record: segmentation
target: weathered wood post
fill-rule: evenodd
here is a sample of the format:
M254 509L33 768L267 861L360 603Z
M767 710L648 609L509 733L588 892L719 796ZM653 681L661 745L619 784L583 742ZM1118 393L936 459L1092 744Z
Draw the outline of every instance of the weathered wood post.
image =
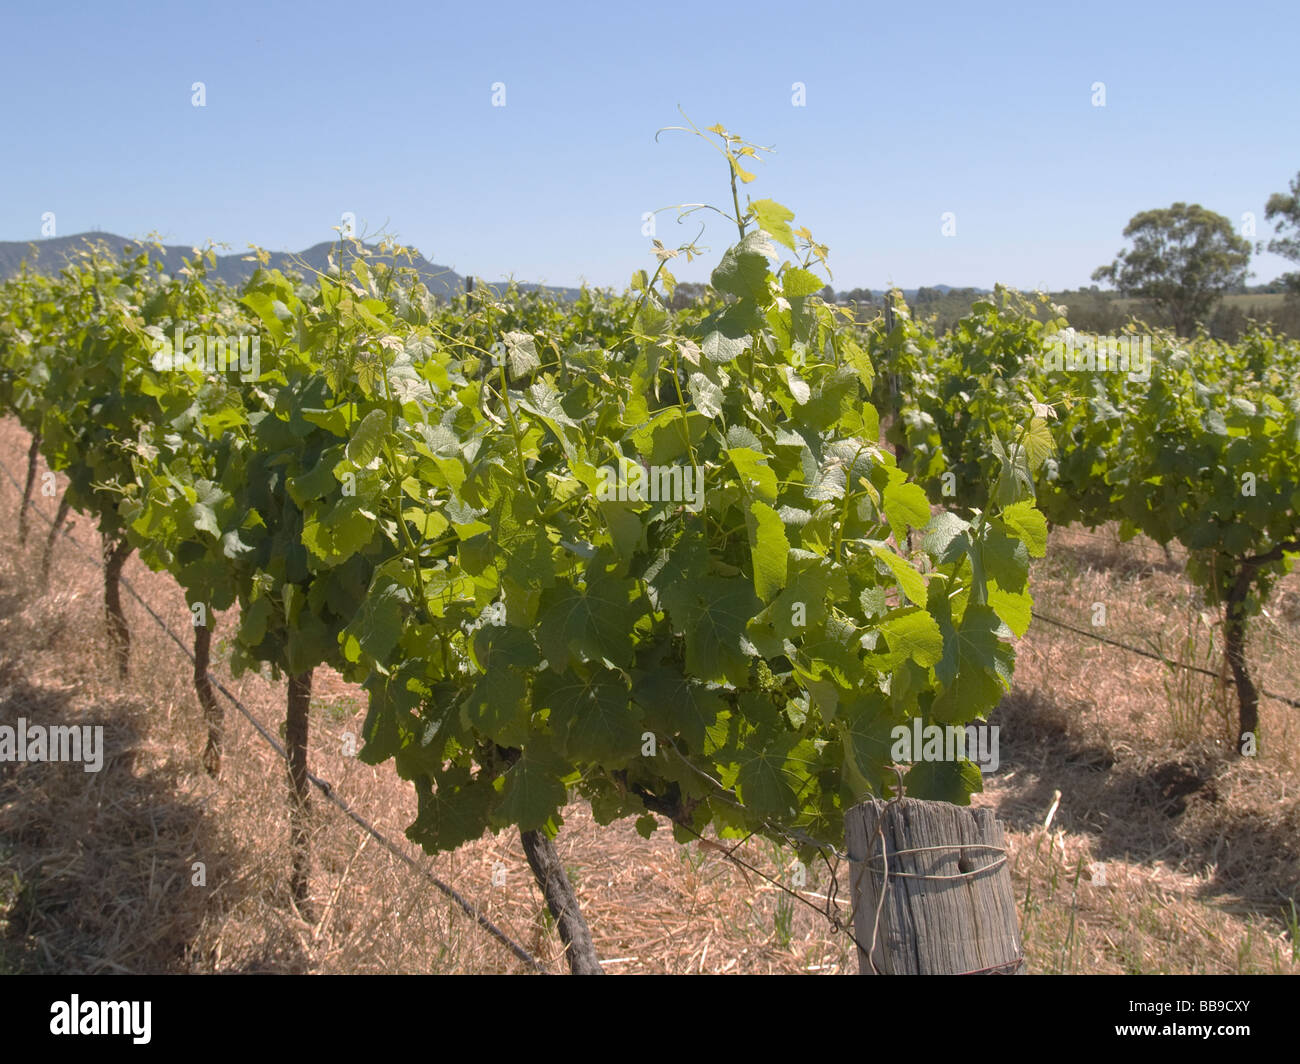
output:
M991 811L905 797L891 802L875 800L852 807L845 816L846 843L850 862L854 918L861 974L1018 974L1024 967L1013 888L1003 830Z

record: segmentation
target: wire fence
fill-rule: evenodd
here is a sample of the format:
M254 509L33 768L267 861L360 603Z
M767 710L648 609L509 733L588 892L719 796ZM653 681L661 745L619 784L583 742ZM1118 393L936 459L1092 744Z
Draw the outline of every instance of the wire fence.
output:
M1182 662L1109 638L1046 615L1034 609L1031 614L1035 619L1068 631L1085 636L1098 642L1121 649L1133 654L1161 662L1168 666L1204 675L1219 681L1223 679L1221 674L1190 663ZM1300 700L1283 695L1264 689L1259 690L1260 695L1300 709Z
M1148 557L1142 559L1144 565L1154 568L1171 565L1180 572L1184 571L1191 552L1180 544L1172 543L1166 548L1143 534L1130 541L1123 541L1115 537L1097 533L1077 525L1064 526L1054 526L1053 530L1071 538L1080 538L1099 544L1101 550L1118 552L1131 551L1137 546L1144 555L1153 549L1158 552L1164 551L1169 561L1162 561ZM1293 649L1300 650L1300 641L1288 635L1266 610L1261 615L1267 623L1271 638ZM1084 630L1079 634L1092 635ZM1281 699L1293 705L1289 700Z
M334 786L328 781L308 771L307 777L323 796L392 855L404 863L459 906L480 927L508 949L517 958L538 974L553 974L537 958L504 932L461 894L406 853L335 792ZM250 724L266 743L287 763L289 759L288 752L267 728L221 680L209 671L207 675L209 681ZM126 577L119 577L121 585L189 659L192 665L195 660L192 650L134 588ZM76 557L98 568L101 562L71 535L70 529L65 526L59 532L74 549ZM0 469L21 496L23 489L4 462L0 460ZM54 520L37 508L32 507L48 525L54 526Z
M853 908L845 919L840 917L839 868L848 855L799 831L790 832L769 827L770 832L783 838L796 850L801 846L816 847L828 869L830 884L821 907L808 899L805 893L791 888L738 856L737 852L756 835L752 832L729 847L706 838L689 825L675 822L704 845L721 853L727 861L763 880L823 917L832 931L844 933L856 947L862 948L852 932ZM404 852L335 792L331 783L308 771L308 778L326 798L386 849L454 902L480 926L538 974L554 974L535 957L498 927L462 895ZM267 728L221 680L209 671L207 675L210 682L250 724L283 761L288 762L288 752ZM195 658L190 648L123 576L119 578L122 586L193 664ZM78 559L98 568L101 562L71 535L71 530L65 526L58 531L73 548ZM22 488L5 463L0 459L0 470L21 496ZM37 508L32 507L49 526L55 521Z

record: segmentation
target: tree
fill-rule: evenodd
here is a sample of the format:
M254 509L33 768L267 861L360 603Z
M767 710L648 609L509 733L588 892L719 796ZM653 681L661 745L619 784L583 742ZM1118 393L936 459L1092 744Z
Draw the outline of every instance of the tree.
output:
M854 288L840 294L840 299L845 302L850 303L860 303L869 305L874 301L870 290L862 288Z
M828 284L821 290L820 294L823 300L828 303L834 303L836 298L835 292L832 286Z
M1122 295L1146 299L1160 312L1168 314L1178 335L1189 335L1198 320L1204 318L1227 289L1245 282L1251 249L1249 242L1235 233L1228 219L1197 204L1178 203L1168 208L1141 212L1132 218L1122 234L1132 240L1132 248L1119 254L1113 263L1093 271L1092 280L1112 283Z
M691 282L679 282L668 301L668 305L673 311L682 310L696 303L705 295L707 286L701 283Z
M1277 236L1268 243L1267 250L1300 264L1300 172L1290 183L1290 194L1274 193L1266 203L1265 218L1272 223L1276 218ZM1290 292L1300 295L1300 272L1291 272L1281 278ZM1289 234L1285 233L1288 228L1293 231Z

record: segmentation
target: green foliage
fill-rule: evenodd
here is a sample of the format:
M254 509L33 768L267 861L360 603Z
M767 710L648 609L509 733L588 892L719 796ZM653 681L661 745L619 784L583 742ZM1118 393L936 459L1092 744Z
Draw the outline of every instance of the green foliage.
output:
M1267 202L1265 213L1266 220L1274 222L1278 234L1266 245L1269 251L1289 259L1300 264L1300 172L1290 182L1288 193L1273 193ZM1300 272L1293 272L1282 276L1288 290L1294 294L1300 294Z
M1196 204L1177 203L1168 208L1143 211L1131 218L1122 235L1132 240L1132 248L1120 253L1110 265L1096 269L1091 279L1113 283L1122 294L1147 299L1159 312L1168 313L1178 336L1190 335L1197 321L1205 317L1223 292L1245 283L1251 248L1249 242L1236 234L1229 219Z
M1032 492L1042 513L1007 507L999 517L1022 548L1040 554L1045 544L1044 516L1055 524L1117 522L1124 539L1142 533L1164 545L1178 540L1190 552L1187 573L1209 605L1223 604L1232 627L1259 610L1276 581L1300 556L1300 347L1256 326L1234 346L1202 338L1188 343L1163 330L1144 335L1132 324L1120 338L1091 338L1065 328L1064 319L1038 322L1031 302L999 292L999 306L983 300L943 339L910 320L904 307L890 332L878 321L868 328L869 348L882 371L876 394L898 408L889 435L897 443L901 466L918 479L936 503L950 497L977 509L1003 501L1006 491ZM1030 618L1028 595L1005 584L986 600L1017 635ZM929 536L949 535L950 523L936 519ZM982 559L999 565L997 553Z
M651 812L670 815L682 840L706 828L840 842L843 809L867 795L887 795L890 729L918 716L959 724L986 715L1011 683L1013 635L1028 624L1027 568L1046 535L1030 493L1044 457L1032 409L983 404L978 425L998 436L996 491L976 508L933 514L924 478L912 481L879 439L875 371L850 320L821 299L826 249L771 200L739 205L758 148L725 131L690 128L727 158L737 242L720 257L708 298L674 311L670 259L695 249L658 250L655 274L638 273L625 296L585 293L569 308L510 289L438 308L412 272L365 256L302 284L263 268L237 294L205 282L201 258L171 279L152 270L146 255L120 264L89 259L52 283L22 275L0 297L0 400L45 433L47 456L73 479L73 504L129 538L150 565L174 574L192 603L241 608L232 664L299 673L328 662L369 691L363 760L393 763L420 800L410 837L438 851L508 826L554 829L572 792L587 799L602 824L629 815L648 834ZM262 364L249 381L207 369L158 370L149 360L156 341L180 329L198 336L257 335ZM908 793L965 802L980 773L966 764L913 767Z

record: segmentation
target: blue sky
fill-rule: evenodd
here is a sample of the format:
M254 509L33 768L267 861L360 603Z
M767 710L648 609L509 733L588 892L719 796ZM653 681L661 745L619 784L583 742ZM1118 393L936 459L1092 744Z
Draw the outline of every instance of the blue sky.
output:
M775 150L745 193L784 202L829 250L835 287L935 284L1077 287L1123 246L1122 228L1137 210L1196 201L1240 223L1252 211L1265 240L1264 203L1300 170L1300 4L1278 3L843 4L741 3L351 3L19 4L7 0L0 17L5 158L0 170L0 240L39 238L43 212L53 211L59 236L97 228L136 237L157 230L168 241L297 250L329 238L346 210L364 231L388 230L441 264L482 277L624 285L633 270L652 264L641 214L682 201L730 205L724 162L698 140L655 130L679 122L678 105L702 127L717 122ZM674 271L681 279L704 280L735 231L714 220L700 239L711 251ZM657 234L670 247L695 236L699 224L678 225L672 212L658 215ZM1254 259L1257 282L1291 268L1273 255ZM206 107L191 106L193 82L205 83ZM505 83L506 106L492 107L492 83ZM955 213L956 235L941 235L943 212ZM806 86L806 106L792 106L793 83ZM1105 83L1105 107L1093 106L1093 83Z

